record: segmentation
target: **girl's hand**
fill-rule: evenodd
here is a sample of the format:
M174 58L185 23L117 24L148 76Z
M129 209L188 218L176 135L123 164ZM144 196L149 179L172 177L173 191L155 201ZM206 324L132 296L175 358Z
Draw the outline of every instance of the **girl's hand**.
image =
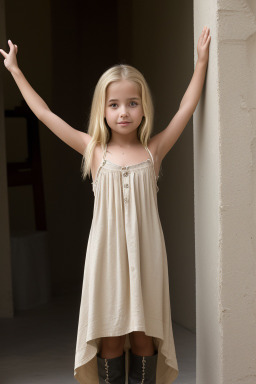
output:
M0 49L0 52L3 56L5 58L4 63L5 67L11 72L19 67L18 66L18 65L16 56L18 51L18 47L11 42L11 40L8 40L8 42L10 49L9 53L6 52L2 49Z
M209 28L205 26L199 38L197 46L198 60L201 62L207 63L208 62L209 54L209 46L211 38L210 34L210 30Z

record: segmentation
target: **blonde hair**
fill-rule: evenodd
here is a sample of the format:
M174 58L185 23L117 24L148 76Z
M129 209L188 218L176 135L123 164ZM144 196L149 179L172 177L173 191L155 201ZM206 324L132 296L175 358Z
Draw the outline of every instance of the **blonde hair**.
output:
M110 68L104 72L98 81L94 91L90 115L89 120L89 124L87 133L92 137L83 154L81 169L82 167L82 179L84 180L91 172L91 163L94 149L97 143L101 143L102 150L104 150L105 146L109 141L111 137L111 131L104 117L105 113L106 91L109 84L123 79L135 82L139 87L144 115L144 117L137 131L138 138L143 145L147 145L148 140L151 134L153 125L154 111L153 103L151 93L148 85L142 73L132 66L125 64L119 64Z

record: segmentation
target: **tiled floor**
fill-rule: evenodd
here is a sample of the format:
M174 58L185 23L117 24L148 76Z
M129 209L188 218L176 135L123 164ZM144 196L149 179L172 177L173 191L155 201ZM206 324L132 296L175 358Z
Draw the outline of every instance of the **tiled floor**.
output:
M66 384L77 383L73 376L74 359L80 300L79 296L72 296L58 297L51 300L48 304L36 309L17 312L13 319L0 319L0 384ZM178 363L180 372L174 384L195 384L195 367L196 335L181 327L173 322L173 329Z

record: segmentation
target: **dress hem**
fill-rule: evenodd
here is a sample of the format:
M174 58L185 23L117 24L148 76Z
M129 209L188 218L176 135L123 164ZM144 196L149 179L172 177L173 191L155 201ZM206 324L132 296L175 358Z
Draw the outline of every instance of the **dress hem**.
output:
M145 331L145 327L134 327L125 333L115 336L121 336L126 335L126 341L125 339L124 349L126 356L126 384L128 377L129 355L128 351L131 346L129 340L128 334L134 331L143 331L147 336L151 336L153 339L154 345L158 353L158 359L157 368L159 365L159 355L161 359L161 368L157 370L158 374L156 378L156 384L171 384L178 377L179 373L176 357L172 358L163 348L164 339L157 336L155 332L150 333ZM74 378L81 384L98 384L99 382L98 377L95 377L95 372L97 372L97 362L96 355L99 351L100 341L100 335L99 337L86 341L87 345L83 348L76 352L76 358L74 370ZM85 353L86 349L88 354L85 358ZM165 373L160 375L164 368ZM88 346L91 351L90 354L88 350ZM79 354L82 355L79 359ZM111 336L114 335L112 331ZM104 335L105 338L108 335Z

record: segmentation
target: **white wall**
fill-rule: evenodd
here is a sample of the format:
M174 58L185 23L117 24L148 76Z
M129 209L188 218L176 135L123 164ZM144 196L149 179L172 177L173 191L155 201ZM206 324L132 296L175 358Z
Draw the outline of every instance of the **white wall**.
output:
M208 25L211 29L210 59L204 93L194 117L195 198L196 263L197 333L197 384L231 384L235 383L254 384L256 375L256 323L255 300L256 295L255 236L255 205L256 129L255 52L256 44L255 37L256 27L254 2L220 0L216 2L212 0L194 0L195 44L204 25Z
M205 83L201 97L193 118L194 126L194 172L195 194L195 238L196 260L196 340L197 350L196 362L197 384L221 384L221 371L222 367L221 356L221 331L219 325L219 297L220 265L221 261L219 209L220 201L220 176L219 129L219 115L218 58L217 23L217 6L216 1L194 0L194 39L195 61L197 57L196 51L198 39L205 24L210 28L211 38L208 66Z

